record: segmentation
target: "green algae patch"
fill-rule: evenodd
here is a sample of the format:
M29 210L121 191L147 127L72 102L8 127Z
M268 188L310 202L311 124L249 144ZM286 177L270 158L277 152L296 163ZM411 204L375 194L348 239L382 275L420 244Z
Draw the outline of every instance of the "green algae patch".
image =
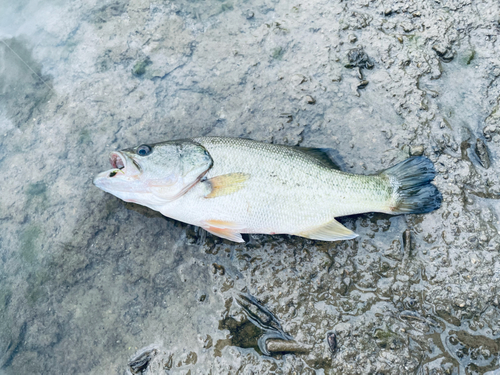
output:
M24 191L27 199L25 204L30 207L36 211L43 210L47 208L48 197L47 196L47 184L41 181L29 184Z
M81 144L89 144L92 142L91 137L91 135L89 129L85 128L86 129L82 129L79 133L78 143Z
M147 72L146 71L147 66L151 65L152 63L148 56L147 58L144 59L136 62L133 67L132 72L133 75L138 77L143 75Z
M0 289L0 311L4 309L9 304L12 297L12 290L9 288L4 288Z
M475 50L468 50L464 52L460 59L460 62L464 65L470 65L476 56L476 54Z
M34 263L37 257L37 253L39 238L42 232L39 226L34 225L29 227L21 233L20 238L20 255L22 259L26 262L30 264Z
M396 344L399 339L398 335L393 332L389 330L387 330L377 329L373 336L376 340L378 346L382 348L390 348Z
M41 270L37 272L32 274L31 273L28 279L28 287L26 290L25 297L29 305L32 306L42 301L46 300L48 293L45 284L51 280L52 274L45 270Z
M284 51L281 47L277 47L273 49L271 55L272 58L277 60L281 60L283 56L284 52Z
M234 8L233 4L229 3L225 3L221 5L221 11L224 12L233 10Z
M37 183L30 183L26 189L26 194L31 198L37 196L43 195L47 192L47 187L45 183L41 182L37 182Z

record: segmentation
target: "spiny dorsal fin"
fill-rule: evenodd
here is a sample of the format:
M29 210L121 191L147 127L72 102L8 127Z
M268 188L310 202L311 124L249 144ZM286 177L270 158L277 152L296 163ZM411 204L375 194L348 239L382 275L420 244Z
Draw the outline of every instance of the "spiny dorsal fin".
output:
M323 165L337 170L341 170L339 166L333 161L329 155L333 150L329 148L317 148L297 147L293 147L296 149L306 154L319 161Z
M217 197L231 194L237 192L245 186L245 182L249 179L250 175L248 174L237 172L239 173L232 173L213 177L207 180L206 183L210 184L212 191L204 198L213 198Z
M351 239L357 237L358 235L349 229L344 226L334 219L333 220L325 224L308 230L303 232L297 233L296 235L312 239L326 241L335 241Z

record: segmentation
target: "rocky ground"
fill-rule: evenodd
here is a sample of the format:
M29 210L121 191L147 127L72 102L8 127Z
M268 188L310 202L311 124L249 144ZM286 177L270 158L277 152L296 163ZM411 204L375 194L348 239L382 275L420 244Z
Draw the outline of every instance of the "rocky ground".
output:
M31 1L0 4L0 297L0 374L471 374L498 373L500 366L500 222L500 79L500 5L497 0L341 1L230 0L128 1ZM372 214L343 218L339 221L360 235L356 240L328 243L287 236L249 235L247 244L234 244L141 207L123 202L93 187L93 175L108 168L108 152L144 143L200 135L235 136L282 144L334 148L336 161L345 171L368 174L381 170L411 155L426 154L440 171L435 181L444 198L441 209L426 215L391 216Z

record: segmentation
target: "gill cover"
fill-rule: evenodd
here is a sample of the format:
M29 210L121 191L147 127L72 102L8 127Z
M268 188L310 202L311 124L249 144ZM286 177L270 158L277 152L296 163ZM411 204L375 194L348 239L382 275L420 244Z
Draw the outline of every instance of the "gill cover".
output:
M147 146L151 148L150 152L144 153L144 144L133 149L125 150L139 167L143 175L141 179L143 179L150 193L160 200L167 202L175 200L184 194L202 178L213 165L213 161L210 155L206 149L198 143L188 140L183 140L179 141L171 141L159 143Z

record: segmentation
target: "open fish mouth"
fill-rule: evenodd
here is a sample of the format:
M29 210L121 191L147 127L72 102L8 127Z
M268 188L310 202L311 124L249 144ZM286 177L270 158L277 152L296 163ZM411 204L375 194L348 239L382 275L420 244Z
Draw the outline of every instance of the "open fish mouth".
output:
M110 162L113 168L115 168L116 169L110 171L109 176L110 178L114 177L119 173L117 172L121 172L125 174L126 172L125 168L126 168L126 160L123 156L123 155L118 152L112 152L110 155Z
M131 178L136 177L141 173L141 168L135 160L124 153L119 151L115 151L110 153L109 159L110 163L113 168L105 173L107 178L112 178L116 176L125 177Z
M114 151L109 154L109 159L112 169L99 173L93 180L93 184L105 191L113 193L119 191L130 191L132 182L135 182L140 179L141 173L141 169L135 161L124 152L118 151Z
M112 152L110 155L110 162L114 169L115 168L120 169L124 169L126 165L125 158L118 152Z
M109 157L110 163L114 169L109 172L109 176L110 178L115 177L118 173L126 174L127 168L127 160L125 156L119 152L112 152Z

